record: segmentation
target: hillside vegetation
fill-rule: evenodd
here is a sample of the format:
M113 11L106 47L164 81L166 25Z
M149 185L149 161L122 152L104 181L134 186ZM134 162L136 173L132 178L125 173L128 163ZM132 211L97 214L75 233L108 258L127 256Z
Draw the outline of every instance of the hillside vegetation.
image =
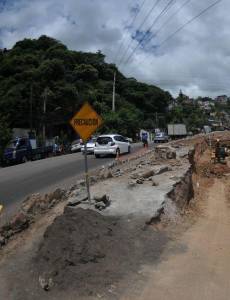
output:
M139 82L132 78L127 78L117 70L116 65L105 63L105 56L99 51L95 53L86 53L70 50L60 42L47 36L42 36L37 39L25 39L16 43L12 49L0 53L0 110L4 118L4 122L8 122L9 128L18 127L29 128L31 122L38 135L41 131L43 123L45 123L49 134L58 134L62 129L71 134L71 130L68 121L81 106L84 101L89 101L104 120L104 124L99 132L115 131L133 137L140 128L154 128L155 113L165 113L171 98L170 94L155 86ZM116 98L116 112L111 112L112 100L112 92L114 71L117 71ZM47 100L46 114L43 114L44 96Z

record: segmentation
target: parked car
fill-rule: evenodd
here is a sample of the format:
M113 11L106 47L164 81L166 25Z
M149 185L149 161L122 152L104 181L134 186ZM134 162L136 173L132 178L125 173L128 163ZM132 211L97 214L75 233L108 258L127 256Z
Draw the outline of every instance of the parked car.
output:
M81 151L82 144L80 139L73 141L71 145L71 152L73 153Z
M155 143L159 143L162 142L162 143L164 142L168 142L169 140L169 136L164 132L160 132L156 133L154 140Z
M128 137L125 137L125 138L129 143L133 143L133 139Z
M128 140L122 136L117 134L109 134L107 135L102 135L97 138L94 150L95 157L98 158L102 156L109 155L114 155L126 153L130 153L131 149L131 148L130 144Z
M93 138L89 140L86 145L87 150L87 154L94 154L94 150L96 141L96 138ZM85 149L84 144L82 144L81 147L81 151L84 155Z
M30 139L27 137L18 137L11 141L11 142L7 147L4 152L3 159L3 165L8 165L20 163L24 163L30 160L35 160L45 158L53 155L53 145L49 146L37 147L37 143L36 139Z

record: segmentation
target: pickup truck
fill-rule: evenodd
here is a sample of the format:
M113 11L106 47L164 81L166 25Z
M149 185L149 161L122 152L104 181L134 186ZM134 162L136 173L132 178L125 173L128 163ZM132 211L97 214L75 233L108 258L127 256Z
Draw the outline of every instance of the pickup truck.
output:
M36 140L32 140L26 137L20 137L11 141L11 142L5 150L4 152L3 159L3 165L8 165L26 162L30 160L35 160L45 158L49 156L53 153L53 146L37 147L36 142Z
M164 132L157 132L154 138L154 143L165 143L169 141L169 136Z

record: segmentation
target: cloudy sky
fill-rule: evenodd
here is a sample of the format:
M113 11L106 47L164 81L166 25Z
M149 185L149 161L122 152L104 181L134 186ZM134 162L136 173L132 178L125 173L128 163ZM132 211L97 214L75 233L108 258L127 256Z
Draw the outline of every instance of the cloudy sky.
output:
M66 44L71 50L94 51L100 50L107 55L106 61L118 64L121 71L128 77L134 77L144 82L155 84L177 95L180 89L190 96L215 96L221 94L230 94L230 19L229 15L230 7L230 1L222 0L188 25L182 30L177 32L178 29L218 0L111 0L0 0L0 47L10 48L19 40L25 38L36 38L43 34L56 38Z

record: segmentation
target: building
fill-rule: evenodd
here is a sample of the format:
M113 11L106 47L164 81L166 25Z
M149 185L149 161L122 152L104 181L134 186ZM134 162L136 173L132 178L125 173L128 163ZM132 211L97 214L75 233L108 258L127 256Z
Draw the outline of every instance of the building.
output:
M226 104L228 100L229 99L227 95L219 95L221 96L217 96L215 99L215 101L222 104Z

